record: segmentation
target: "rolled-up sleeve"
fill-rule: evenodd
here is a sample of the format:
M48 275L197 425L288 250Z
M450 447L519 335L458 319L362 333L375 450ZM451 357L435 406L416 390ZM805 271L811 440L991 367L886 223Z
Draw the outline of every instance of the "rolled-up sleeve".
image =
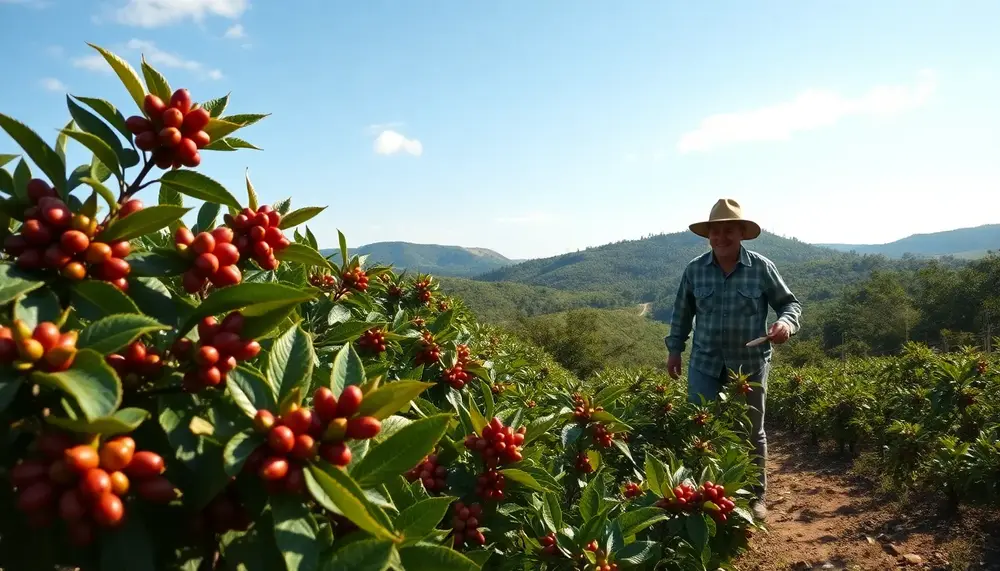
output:
M786 323L789 327L792 335L797 333L801 326L802 305L786 284L773 263L767 263L767 277L768 285L767 296L769 305L773 308L777 315L777 320Z
M677 292L672 314L669 333L665 338L665 343L669 352L679 354L683 352L692 328L692 324L695 313L695 302L690 278L687 268L682 276Z

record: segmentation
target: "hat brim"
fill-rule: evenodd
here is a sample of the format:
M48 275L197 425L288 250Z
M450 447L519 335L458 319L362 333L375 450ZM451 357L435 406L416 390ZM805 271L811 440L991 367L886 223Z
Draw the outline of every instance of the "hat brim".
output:
M728 218L726 219L719 219L708 221L698 222L690 225L689 228L692 232L701 237L708 238L710 225L713 223L724 222L738 222L742 224L743 230L743 240L752 240L758 237L761 233L761 229L759 225L751 220L736 218Z

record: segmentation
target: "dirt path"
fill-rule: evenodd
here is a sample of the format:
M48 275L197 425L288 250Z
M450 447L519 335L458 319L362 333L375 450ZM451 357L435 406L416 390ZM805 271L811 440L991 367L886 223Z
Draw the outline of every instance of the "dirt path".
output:
M639 317L642 317L648 314L651 310L652 303L646 302L648 303L643 303L639 304Z
M961 518L944 521L936 516L913 513L912 508L903 515L883 498L876 498L871 485L860 479L849 476L849 462L808 444L793 435L777 433L769 437L769 506L768 531L753 537L751 552L743 557L737 566L740 571L804 570L808 569L879 570L902 568L950 570L965 569L1000 569L1000 564L983 562L982 549L975 546L988 534L1000 538L997 528L973 521L976 517L966 513Z

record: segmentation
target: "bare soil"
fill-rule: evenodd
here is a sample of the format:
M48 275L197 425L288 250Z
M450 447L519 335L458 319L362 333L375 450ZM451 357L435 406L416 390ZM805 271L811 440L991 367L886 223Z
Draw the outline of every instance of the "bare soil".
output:
M937 502L910 498L906 503L878 491L873 482L855 475L850 459L812 445L796 435L779 432L769 436L769 479L767 531L755 535L751 542L751 550L736 563L739 571L763 571L819 569L872 571L902 568L948 570L1000 570L1000 515L988 511L963 508L957 515L941 516Z

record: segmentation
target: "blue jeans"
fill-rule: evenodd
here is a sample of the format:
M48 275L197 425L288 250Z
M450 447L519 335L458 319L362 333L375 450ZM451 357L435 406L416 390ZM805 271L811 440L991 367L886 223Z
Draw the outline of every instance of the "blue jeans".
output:
M766 473L767 441L764 426L764 422L767 380L770 369L770 363L765 363L763 367L749 376L748 381L752 383L760 383L761 388L754 387L753 391L747 395L747 402L749 406L748 415L751 422L751 438L755 451L754 463L759 467L759 486L754 491L760 499L764 499L767 483ZM728 382L728 371L724 370L720 376L706 374L688 365L688 385L689 401L695 403L701 403L700 395L707 400L714 400L721 391L724 384Z

